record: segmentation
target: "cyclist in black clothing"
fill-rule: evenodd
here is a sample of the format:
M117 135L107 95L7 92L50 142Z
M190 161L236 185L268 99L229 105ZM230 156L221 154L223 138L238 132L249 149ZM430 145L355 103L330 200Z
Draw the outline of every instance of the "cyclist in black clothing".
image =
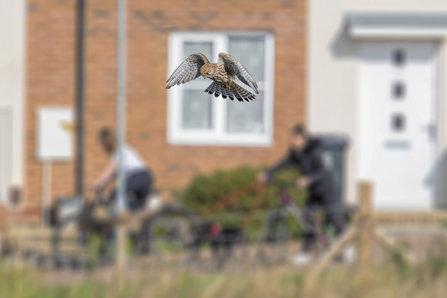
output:
M334 212L330 212L330 206L336 202L331 202L331 182L329 173L324 164L323 159L318 140L310 138L303 124L292 127L289 152L286 157L277 164L259 176L259 181L263 183L268 182L274 173L286 167L294 167L300 172L301 176L297 182L298 188L308 188L308 197L306 203L306 209L317 208L325 208L325 217L326 224L333 226L336 234L341 234L343 230L343 216ZM296 259L297 262L302 263L307 262L307 253L315 243L316 237L312 231L303 233L303 252ZM307 221L314 221L310 213L305 216Z

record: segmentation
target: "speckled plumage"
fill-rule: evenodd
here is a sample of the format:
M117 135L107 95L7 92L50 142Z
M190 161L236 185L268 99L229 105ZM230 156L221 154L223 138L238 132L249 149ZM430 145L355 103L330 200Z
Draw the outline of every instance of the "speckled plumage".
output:
M229 97L232 101L235 98L241 101L247 101L256 99L256 96L242 87L234 81L237 77L242 82L249 86L259 95L257 83L246 69L242 65L240 62L230 55L223 53L219 53L219 58L217 63L210 63L206 56L200 52L189 56L174 72L168 79L166 89L168 89L175 85L179 85L193 80L201 75L214 81L205 91L218 97L221 94L223 98Z

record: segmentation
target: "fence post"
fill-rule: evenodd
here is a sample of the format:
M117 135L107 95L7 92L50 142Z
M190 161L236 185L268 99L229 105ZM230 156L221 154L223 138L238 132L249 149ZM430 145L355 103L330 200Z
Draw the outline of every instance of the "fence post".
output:
M359 190L360 202L359 225L359 268L361 271L367 268L369 264L371 259L372 235L373 222L372 213L372 197L373 187L370 182L364 181L360 183Z

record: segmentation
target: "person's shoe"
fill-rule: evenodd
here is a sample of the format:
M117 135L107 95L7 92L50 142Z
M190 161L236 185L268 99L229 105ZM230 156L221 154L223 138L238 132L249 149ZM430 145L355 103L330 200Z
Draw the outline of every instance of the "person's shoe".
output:
M334 257L334 261L337 263L344 264L349 264L353 262L355 260L356 256L356 251L354 246L352 245L348 245L350 246L345 247L343 251L339 254Z
M309 254L304 252L300 252L293 257L293 261L295 265L299 266L303 266L309 264L310 260L310 258Z
M161 203L160 199L156 196L152 197L151 197L146 205L146 209L153 211L159 209L161 207Z
M344 263L351 263L355 260L356 256L356 250L354 246L352 245L348 245L343 251L343 259Z

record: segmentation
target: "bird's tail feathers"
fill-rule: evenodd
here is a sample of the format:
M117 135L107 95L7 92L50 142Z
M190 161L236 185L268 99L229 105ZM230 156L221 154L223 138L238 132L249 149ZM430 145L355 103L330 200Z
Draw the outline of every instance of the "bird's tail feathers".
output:
M214 82L204 91L209 93L210 94L214 94L215 98L222 94L223 99L228 97L232 100L236 99L235 98L239 101L248 101L256 99L256 96L250 92L243 88L241 86L234 82L231 83L230 89L228 89L224 88L221 83L216 82Z

